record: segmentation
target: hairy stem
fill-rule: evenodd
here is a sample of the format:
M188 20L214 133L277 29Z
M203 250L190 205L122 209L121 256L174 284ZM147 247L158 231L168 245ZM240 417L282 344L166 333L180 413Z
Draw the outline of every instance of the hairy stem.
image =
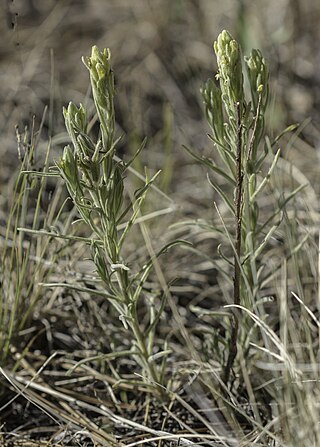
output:
M237 142L236 165L237 172L235 198L235 225L236 229L235 240L234 269L234 286L233 291L234 305L236 306L240 305L240 297L241 275L240 266L241 244L242 211L243 180L242 163L242 134L241 111L241 106L239 102L236 104L237 112ZM229 380L231 370L237 354L237 340L239 328L239 311L235 306L233 313L231 335L229 345L229 352L227 361L223 376L223 381L226 385Z

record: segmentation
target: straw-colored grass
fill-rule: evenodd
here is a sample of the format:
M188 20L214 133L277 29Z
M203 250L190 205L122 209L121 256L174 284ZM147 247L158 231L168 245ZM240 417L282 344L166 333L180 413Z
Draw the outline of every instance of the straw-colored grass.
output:
M244 51L227 31L220 33L214 46L218 71L201 88L210 135L204 151L189 139L182 168L172 168L175 115L172 106L162 109L163 127L148 143L142 137L141 115L137 114L137 132L124 137L117 118L116 93L121 97L121 85L115 90L111 53L94 46L90 57L84 60L90 75L91 91L80 106L70 103L63 113L67 132L48 139L45 159L37 154L43 149L45 112L41 124L23 132L17 131L20 166L18 175L8 185L6 230L1 233L0 301L1 391L0 411L3 424L0 439L3 445L107 446L111 445L314 446L319 445L319 327L318 307L320 286L317 187L310 184L310 171L302 170L297 146L303 126L292 125L281 133L271 114L279 109L270 90L269 67L259 50L247 51L248 36L240 35ZM57 141L66 144L62 155L50 157ZM49 107L51 131L53 136L54 114ZM70 96L80 104L80 93ZM306 146L306 156L312 158L311 148ZM163 142L163 152L158 154L159 141ZM131 149L123 153L128 141ZM157 150L149 148L153 141Z

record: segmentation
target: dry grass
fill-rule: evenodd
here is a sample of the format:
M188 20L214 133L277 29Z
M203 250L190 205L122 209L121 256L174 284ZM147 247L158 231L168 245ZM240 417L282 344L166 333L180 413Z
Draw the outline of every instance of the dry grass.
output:
M319 298L318 244L319 212L319 72L317 68L320 8L315 0L271 1L267 2L190 0L144 0L30 1L7 1L1 13L0 151L1 155L0 252L12 249L11 263L1 268L2 283L6 267L11 272L10 294L13 303L19 298L17 325L1 363L0 416L1 420L0 443L4 446L45 446L160 445L318 446L319 440L318 302ZM20 152L34 150L27 169L43 169L50 140L49 165L60 157L67 138L61 109L71 100L79 104L88 88L87 70L79 62L94 44L111 47L117 87L116 108L117 134L125 134L118 149L128 160L147 135L148 141L140 163L133 165L140 172L146 163L152 171L165 170L159 186L169 196L152 193L148 211L165 210L148 222L148 231L132 235L127 248L133 262L142 263L152 242L162 244L177 237L191 240L201 255L180 250L168 253L146 287L162 287L173 279L170 298L157 332L158 341L170 340L171 356L167 366L169 400L160 405L153 399L152 392L136 373L135 363L126 357L115 357L115 351L132 349L125 329L104 298L97 293L85 242L40 237L15 231L18 226L75 234L72 209L61 186L57 187L53 179L35 180L25 197L13 194L19 162L14 126L19 125ZM267 216L278 197L303 184L309 184L289 208L281 228L275 235L265 260L268 274L263 285L265 321L252 314L258 339L265 344L250 347L250 360L240 351L241 380L236 379L230 390L220 383L221 364L220 359L225 317L221 308L228 300L229 283L218 272L215 263L222 263L216 251L222 237L216 229L222 223L213 206L214 197L205 177L206 171L195 163L181 148L184 143L206 155L212 154L199 88L216 69L211 44L222 28L227 28L239 39L246 54L251 47L260 48L270 64L273 103L267 125L274 136L287 124L306 121L300 133L283 138L278 174L260 205ZM6 231L10 206L20 204L14 211L18 217ZM44 282L59 283L58 288L44 288L37 285ZM85 101L89 110L93 110L93 102L88 91ZM87 236L85 229L79 229L77 237ZM146 313L142 304L139 310L142 321ZM30 131L23 142L25 125ZM21 259L25 268L22 275L19 267ZM169 226L183 220L185 225ZM223 217L225 211L222 204L219 209ZM188 223L198 218L197 226ZM67 281L74 289L63 286ZM165 236L162 228L170 228Z

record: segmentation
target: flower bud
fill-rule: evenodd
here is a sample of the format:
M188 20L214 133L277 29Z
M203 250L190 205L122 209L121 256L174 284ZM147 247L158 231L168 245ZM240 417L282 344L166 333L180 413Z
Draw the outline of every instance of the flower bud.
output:
M235 104L239 102L244 103L243 81L243 77L241 61L240 49L238 44L225 29L218 37L217 41L214 44L214 49L217 57L218 69L218 73L217 77L220 81L220 85L222 93L228 103L230 108L233 109Z
M224 124L222 103L221 92L220 88L218 88L213 80L209 79L204 86L201 91L204 101L205 106L205 110L208 122L212 129L214 133L214 138L223 144L224 140Z
M81 190L76 156L73 149L69 145L64 148L62 157L60 161L57 165L62 176L65 180L67 184L68 189L70 193L74 198L77 192Z
M97 46L93 46L91 56L85 62L84 58L83 61L90 73L93 96L100 123L102 138L104 149L107 152L112 146L114 138L115 124L113 98L115 93L113 73L112 71L110 59L111 59L111 54L109 49L99 50Z
M252 101L254 108L256 110L259 99L260 94L261 96L261 107L264 111L267 102L268 94L268 82L269 74L268 69L266 63L259 50L253 49L249 57L245 57L246 66L249 80L250 84Z

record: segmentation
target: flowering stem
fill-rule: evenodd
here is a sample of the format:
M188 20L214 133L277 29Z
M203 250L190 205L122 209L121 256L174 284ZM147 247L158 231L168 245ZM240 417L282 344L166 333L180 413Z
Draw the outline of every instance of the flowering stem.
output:
M241 106L238 101L236 105L237 115L237 142L236 163L237 175L236 180L235 203L235 225L236 229L235 242L234 267L234 282L233 280L234 287L233 295L235 307L233 311L232 327L229 345L229 350L227 362L223 375L223 382L227 385L233 364L237 355L237 342L239 327L239 313L237 307L241 302L240 298L241 276L240 262L241 248L241 238L242 216L243 175L242 168L242 134L241 111Z

